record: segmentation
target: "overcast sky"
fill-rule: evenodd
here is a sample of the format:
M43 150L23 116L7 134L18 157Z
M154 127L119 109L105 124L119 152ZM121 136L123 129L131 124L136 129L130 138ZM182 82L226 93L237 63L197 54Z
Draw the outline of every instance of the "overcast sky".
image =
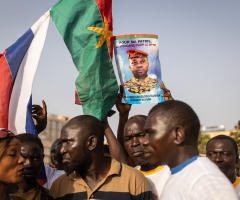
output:
M240 118L240 11L240 0L234 0L147 0L113 0L113 35L132 34L155 34L159 36L159 55L162 71L162 78L167 88L169 88L174 98L185 102L192 106L198 115L203 126L210 126L225 125L227 130L232 129ZM49 30L33 86L33 103L40 104L42 99L46 101L49 113L68 116L74 116L82 114L82 107L74 104L74 82L78 75L69 53L61 37L55 28L52 22L50 22ZM0 29L0 50L1 54L20 37L49 9L55 4L58 0L44 0L40 1L24 0L5 0L1 2L0 11L1 22ZM154 104L146 105L133 105L130 115L141 114L146 114ZM118 121L118 113L109 119L112 130L116 133ZM113 60L116 76L118 76L115 61Z

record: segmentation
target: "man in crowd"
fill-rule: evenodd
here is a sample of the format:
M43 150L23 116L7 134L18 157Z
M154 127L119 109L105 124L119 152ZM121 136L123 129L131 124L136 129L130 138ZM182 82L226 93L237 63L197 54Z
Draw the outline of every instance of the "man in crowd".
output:
M131 71L133 74L133 78L123 83L124 87L131 93L140 94L148 92L155 88L159 81L156 79L148 77L148 73L147 75L149 65L148 58L148 53L141 51L137 49L129 49L131 50L127 50L127 54L129 54L129 67Z
M232 186L225 176L208 158L199 156L198 148L197 144L200 125L199 119L193 109L185 103L176 100L161 103L153 107L150 111L144 127L146 134L142 141L142 145L144 145L144 153L151 165L169 165L171 172L171 174L165 186L162 194L159 200L176 200L180 199L197 200L214 200L218 199L225 200L236 200L237 198L236 194Z
M72 119L67 123L66 123L62 129L60 139L62 143L61 154L62 152L63 158L64 168L67 174L61 176L54 182L50 190L50 194L53 198L58 200L65 199L111 199L119 200L126 199L141 199L148 200L152 199L152 193L149 185L145 177L138 171L118 162L114 159L109 163L104 157L103 143L104 137L104 128L101 122L94 117L86 115L82 116L78 116Z
M55 151L53 156L53 160L56 161L57 165L56 164L56 169L51 167L47 165L43 165L45 166L45 170L47 178L47 182L42 186L48 189L48 190L50 189L52 184L57 178L65 173L62 160L63 160L62 156L60 152L61 146L62 146L61 143L60 139L58 139L54 141L55 143Z
M56 149L56 145L59 140L59 138L55 140L52 144L50 150L50 157L51 163L48 165L51 167L57 169L57 164L58 164L56 159L54 158L56 158L55 155Z
M124 147L127 153L128 159L130 166L137 166L136 168L143 173L143 174L148 180L152 190L153 195L153 199L159 199L161 195L164 186L170 174L170 170L166 165L162 166L154 165L149 164L147 159L144 154L143 146L141 145L141 141L145 135L144 127L147 117L143 115L136 115L132 117L128 120L129 112L132 106L128 104L124 104L121 102L122 96L122 87L120 87L120 92L118 95L118 99L116 105L119 112L119 121L118 134L118 138L120 142ZM170 92L161 81L161 88L164 92L164 96L166 101L173 100Z
M38 184L37 179L39 173L40 173L43 163L44 154L44 150L43 145L41 141L36 135L28 133L23 133L25 134L20 134L16 136L20 140L21 144L21 154L24 158L25 160L24 164L23 181L17 185L11 185L8 187L8 191L12 200L44 200L49 198L48 192L49 191L44 188Z
M223 135L219 135L209 140L206 146L206 155L212 162L216 164L219 168L226 176L232 184L236 191L239 198L240 200L240 179L236 175L235 169L235 165L238 164L239 160L238 150L237 143L231 137Z

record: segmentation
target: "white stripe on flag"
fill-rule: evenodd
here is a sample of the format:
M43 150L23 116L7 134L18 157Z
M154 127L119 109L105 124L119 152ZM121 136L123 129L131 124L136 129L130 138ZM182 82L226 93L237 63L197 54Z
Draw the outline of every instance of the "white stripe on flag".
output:
M17 75L15 81L12 91L9 108L9 124L8 128L15 134L24 133L26 132L26 125L27 105L31 95L32 91L32 87L34 79L40 58L41 54L45 41L48 29L50 18L50 11L48 11L31 27L32 33L33 31L34 36L33 40L29 47L29 48L24 57L21 64Z

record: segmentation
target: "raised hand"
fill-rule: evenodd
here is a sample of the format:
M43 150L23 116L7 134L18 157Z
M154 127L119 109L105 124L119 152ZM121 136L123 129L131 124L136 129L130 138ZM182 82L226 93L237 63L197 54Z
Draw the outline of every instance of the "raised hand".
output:
M161 87L160 88L164 91L164 95L161 96L165 98L165 101L174 100L169 89L166 88L162 80L161 83Z
M39 105L32 105L32 116L36 121L37 122L36 127L38 134L40 133L46 128L47 124L47 108L46 104L44 100L42 100L43 107L42 107Z
M124 86L120 85L120 93L118 93L117 98L116 104L117 110L118 110L120 115L122 115L128 113L129 113L129 112L131 108L131 104L126 104L122 103L123 91L123 87Z

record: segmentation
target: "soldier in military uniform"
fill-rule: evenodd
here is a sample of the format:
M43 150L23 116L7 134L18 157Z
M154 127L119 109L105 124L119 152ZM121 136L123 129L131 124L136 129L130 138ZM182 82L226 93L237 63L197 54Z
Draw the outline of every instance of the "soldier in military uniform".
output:
M145 52L135 49L129 49L131 50L127 50L127 54L129 54L129 67L133 74L133 78L123 83L124 87L131 93L140 94L148 92L155 88L159 81L155 79L148 77L148 73L147 75L149 65L148 60L148 54Z

